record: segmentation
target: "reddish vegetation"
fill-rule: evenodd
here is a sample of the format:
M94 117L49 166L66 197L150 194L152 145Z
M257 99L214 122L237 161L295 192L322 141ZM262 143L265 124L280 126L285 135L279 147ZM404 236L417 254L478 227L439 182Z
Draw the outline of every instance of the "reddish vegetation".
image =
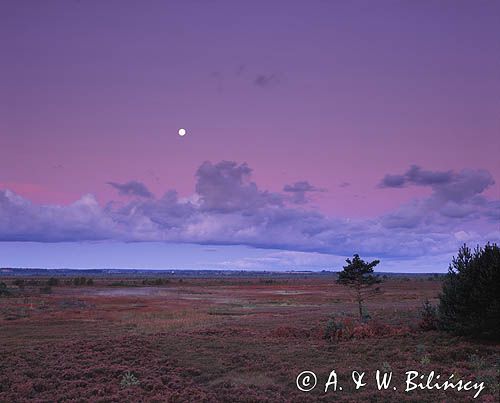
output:
M356 391L350 381L350 371L393 370L396 384L404 386L404 373L408 370L429 371L473 380L477 378L488 383L477 401L497 401L499 344L469 341L436 331L423 332L419 326L419 310L425 298L435 302L440 288L440 281L390 280L381 285L383 293L366 303L372 319L364 324L356 320L357 308L348 291L326 278L295 278L268 280L224 279L193 279L175 280L164 286L110 287L110 281L98 280L94 286L74 287L63 285L53 288L50 294L40 293L40 287L29 287L0 300L0 402L36 401L41 402L68 401L133 402L189 401L193 402L318 401L399 401L407 399L420 402L453 401L471 401L472 392L426 390L405 393L402 387L395 391L378 391L373 384ZM314 392L306 393L296 390L295 377L304 369L318 373L319 383ZM324 394L324 384L331 369L336 370L345 390ZM337 326L325 332L330 315L334 315Z

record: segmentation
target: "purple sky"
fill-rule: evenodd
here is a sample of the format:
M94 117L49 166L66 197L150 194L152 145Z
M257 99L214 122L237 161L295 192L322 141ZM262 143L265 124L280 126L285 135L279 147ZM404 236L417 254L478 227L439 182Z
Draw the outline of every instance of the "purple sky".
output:
M352 253L386 259L386 269L443 271L461 243L500 241L500 3L492 1L341 1L52 1L48 2L7 0L0 3L0 263L5 266L140 267L328 268ZM180 126L188 130L186 137L176 135ZM214 252L206 253L207 245L214 245Z

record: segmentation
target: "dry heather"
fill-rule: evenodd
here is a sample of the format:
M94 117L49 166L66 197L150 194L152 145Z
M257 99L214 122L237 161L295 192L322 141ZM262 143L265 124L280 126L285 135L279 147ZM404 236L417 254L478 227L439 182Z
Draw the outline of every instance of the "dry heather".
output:
M290 278L273 281L237 279L230 280L186 279L159 286L144 286L138 281L135 287L111 287L109 281L99 280L92 286L79 287L62 285L52 288L52 293L41 293L38 287L28 287L0 300L0 402L34 401L39 402L69 401L82 402L232 402L385 401L435 402L440 401L470 401L472 394L467 392L427 390L405 393L403 389L379 391L371 384L357 391L349 381L350 371L393 370L396 384L402 385L404 372L411 369L482 380L488 384L477 401L497 401L499 345L456 338L437 331L423 332L419 327L419 310L425 298L435 302L440 288L440 281L390 280L382 284L383 293L367 303L372 320L362 325L356 321L356 307L347 291L326 278ZM312 370L319 375L319 386L311 393L297 391L294 378L303 370ZM323 393L322 386L332 368L336 370L344 391ZM324 331L332 314L342 325L330 332ZM134 285L134 280L122 284Z

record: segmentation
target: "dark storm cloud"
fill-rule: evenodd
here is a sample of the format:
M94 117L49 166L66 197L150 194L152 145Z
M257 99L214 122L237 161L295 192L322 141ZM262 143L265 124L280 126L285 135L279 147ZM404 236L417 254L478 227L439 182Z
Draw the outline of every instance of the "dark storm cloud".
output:
M152 198L153 195L147 188L143 183L136 181L130 181L122 184L114 182L108 182L106 183L118 190L119 195L131 196L135 196L147 198Z

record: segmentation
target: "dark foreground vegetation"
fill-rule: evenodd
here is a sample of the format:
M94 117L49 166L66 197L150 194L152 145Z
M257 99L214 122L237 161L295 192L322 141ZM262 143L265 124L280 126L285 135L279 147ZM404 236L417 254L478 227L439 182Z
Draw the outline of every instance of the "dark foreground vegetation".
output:
M500 337L500 248L495 244L487 244L484 248L478 247L473 251L465 245L459 251L458 256L454 257L445 280L440 298L438 324L444 329L460 335L466 335L476 337L484 337L499 341Z

